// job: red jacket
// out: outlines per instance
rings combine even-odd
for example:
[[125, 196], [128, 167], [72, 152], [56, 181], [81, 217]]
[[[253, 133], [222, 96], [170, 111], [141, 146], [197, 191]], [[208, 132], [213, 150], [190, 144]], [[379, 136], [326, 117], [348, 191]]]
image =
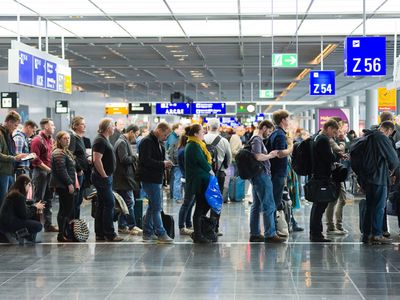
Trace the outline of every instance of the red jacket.
[[41, 131], [38, 135], [34, 137], [31, 143], [31, 151], [32, 153], [36, 153], [37, 157], [37, 158], [32, 161], [32, 165], [33, 167], [37, 167], [43, 163], [50, 168], [51, 168], [52, 149], [53, 145], [53, 140], [51, 136], [47, 136]]

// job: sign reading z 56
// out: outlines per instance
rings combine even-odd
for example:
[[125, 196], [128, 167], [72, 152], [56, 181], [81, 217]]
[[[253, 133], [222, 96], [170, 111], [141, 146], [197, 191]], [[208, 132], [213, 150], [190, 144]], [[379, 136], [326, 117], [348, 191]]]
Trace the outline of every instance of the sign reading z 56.
[[345, 68], [344, 75], [349, 76], [386, 76], [386, 37], [347, 37], [345, 41], [344, 62]]

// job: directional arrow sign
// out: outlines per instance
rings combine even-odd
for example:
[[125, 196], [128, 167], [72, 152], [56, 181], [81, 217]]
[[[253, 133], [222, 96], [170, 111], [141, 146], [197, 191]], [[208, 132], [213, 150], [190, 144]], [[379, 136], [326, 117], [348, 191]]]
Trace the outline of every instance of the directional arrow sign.
[[293, 68], [298, 66], [298, 55], [294, 53], [279, 53], [277, 54], [272, 54], [272, 67], [275, 67], [280, 68], [278, 67], [285, 68]]
[[274, 98], [274, 90], [260, 90], [259, 93], [259, 98]]

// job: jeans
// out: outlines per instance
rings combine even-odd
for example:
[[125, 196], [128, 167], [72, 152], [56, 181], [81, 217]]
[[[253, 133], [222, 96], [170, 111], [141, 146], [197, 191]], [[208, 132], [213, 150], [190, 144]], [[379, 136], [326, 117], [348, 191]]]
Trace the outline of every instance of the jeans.
[[184, 228], [186, 223], [186, 228], [191, 228], [192, 226], [191, 216], [192, 214], [192, 209], [195, 203], [195, 196], [193, 195], [189, 195], [185, 193], [184, 201], [179, 211], [179, 229], [180, 229]]
[[364, 224], [363, 231], [364, 236], [368, 237], [369, 235], [376, 236], [382, 236], [383, 232], [382, 227], [384, 216], [384, 212], [386, 204], [386, 200], [388, 195], [388, 186], [369, 184], [365, 187], [366, 197], [366, 207]]
[[68, 189], [60, 188], [56, 188], [56, 191], [59, 196], [59, 209], [57, 217], [57, 219], [59, 230], [59, 237], [66, 237], [67, 235], [67, 227], [69, 223], [73, 217], [74, 211], [74, 194], [69, 193]]
[[44, 229], [49, 228], [52, 224], [52, 201], [54, 194], [50, 189], [50, 173], [47, 173], [46, 171], [39, 168], [34, 168], [32, 176], [33, 192], [33, 200], [36, 202], [43, 200], [45, 203], [45, 207], [43, 211], [44, 221]]
[[[336, 229], [340, 230], [343, 229], [343, 207], [345, 206], [346, 202], [346, 192], [345, 188], [344, 183], [340, 183], [340, 191], [338, 200], [329, 203], [326, 210], [327, 230], [331, 231]], [[334, 223], [333, 218], [335, 212], [336, 222], [336, 224]], [[336, 212], [335, 210], [336, 207]]]
[[251, 182], [253, 186], [252, 190], [253, 196], [253, 201], [250, 212], [250, 236], [256, 236], [260, 235], [260, 212], [264, 213], [263, 214], [264, 226], [264, 233], [265, 237], [272, 237], [276, 235], [275, 220], [275, 216], [276, 208], [273, 196], [273, 188], [271, 178], [272, 177], [264, 173], [258, 175], [251, 179]]
[[84, 190], [83, 185], [82, 187], [84, 181], [85, 175], [78, 175], [77, 178], [79, 183], [80, 189], [76, 191], [75, 195], [74, 204], [74, 217], [75, 219], [79, 219], [80, 217], [80, 207], [83, 201], [83, 194]]
[[113, 239], [116, 235], [114, 228], [113, 222], [115, 202], [114, 196], [112, 190], [112, 176], [104, 178], [93, 172], [92, 175], [92, 181], [97, 191], [97, 204], [95, 222], [95, 232], [97, 237], [101, 238], [105, 237], [108, 239]]
[[275, 204], [277, 210], [281, 210], [283, 209], [282, 200], [286, 177], [279, 176], [273, 175], [271, 179], [273, 187], [273, 193]]
[[41, 223], [35, 220], [31, 220], [29, 219], [25, 220], [19, 219], [14, 219], [12, 223], [5, 225], [4, 225], [0, 228], [0, 232], [1, 231], [5, 233], [10, 233], [14, 234], [17, 231], [26, 228], [31, 235], [34, 235], [41, 231], [43, 227]]
[[310, 215], [310, 236], [313, 236], [318, 237], [322, 236], [323, 228], [322, 221], [322, 217], [329, 203], [327, 202], [314, 202], [312, 206], [312, 207]]
[[135, 228], [136, 224], [136, 223], [134, 211], [135, 200], [134, 199], [133, 190], [117, 190], [114, 192], [117, 192], [124, 200], [127, 206], [129, 213], [128, 215], [120, 215], [118, 221], [118, 226], [120, 229], [124, 229], [125, 227], [129, 227], [129, 229]]
[[182, 181], [181, 183], [182, 174], [180, 169], [179, 166], [175, 166], [171, 169], [170, 185], [170, 189], [171, 195], [170, 196], [172, 200], [177, 201], [182, 199]]
[[144, 217], [143, 228], [143, 236], [150, 236], [154, 234], [158, 236], [162, 236], [166, 234], [162, 221], [161, 217], [162, 205], [162, 184], [150, 183], [146, 182], [142, 182], [143, 188], [148, 197], [148, 207], [146, 213]]
[[9, 175], [0, 175], [0, 207], [11, 185], [12, 185], [14, 181], [14, 177]]

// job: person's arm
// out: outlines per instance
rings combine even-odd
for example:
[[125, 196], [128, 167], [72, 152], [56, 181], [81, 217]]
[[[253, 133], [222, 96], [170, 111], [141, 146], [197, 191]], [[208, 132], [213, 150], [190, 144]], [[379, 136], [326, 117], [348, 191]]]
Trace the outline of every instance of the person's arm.
[[292, 139], [288, 139], [288, 145], [286, 148], [286, 136], [282, 134], [277, 134], [274, 140], [273, 150], [278, 150], [277, 158], [284, 158], [290, 155], [292, 155], [291, 154], [293, 150], [293, 141]]
[[100, 175], [101, 177], [106, 178], [108, 177], [105, 171], [103, 166], [102, 161], [103, 154], [95, 151], [93, 153], [93, 164], [96, 170]]
[[386, 161], [387, 161], [389, 170], [392, 172], [397, 168], [399, 164], [399, 160], [397, 155], [395, 151], [389, 138], [383, 137], [379, 137], [381, 138], [375, 140], [379, 140], [378, 141], [377, 149], [380, 149], [385, 157]]
[[257, 161], [266, 161], [270, 159], [275, 158], [277, 155], [277, 150], [271, 151], [270, 153], [266, 154], [262, 153], [262, 149], [263, 143], [261, 139], [255, 138], [251, 140], [251, 146], [252, 152], [254, 155]]
[[41, 159], [40, 156], [41, 152], [41, 148], [44, 147], [40, 137], [36, 137], [32, 140], [31, 145], [31, 152], [36, 154], [36, 158], [32, 161], [32, 165], [33, 167], [37, 167], [49, 173], [51, 172], [51, 169], [46, 165], [44, 163]]
[[13, 138], [15, 146], [15, 153], [18, 154], [23, 153], [23, 149], [25, 144], [25, 142], [21, 135], [18, 134], [13, 137]]
[[237, 135], [233, 135], [230, 140], [230, 144], [231, 150], [233, 156], [236, 156], [238, 152], [239, 152], [242, 147], [242, 143], [240, 139]]
[[14, 212], [17, 217], [23, 220], [29, 219], [28, 218], [26, 203], [26, 198], [21, 196], [19, 196], [15, 199], [13, 199], [14, 203], [13, 204]]
[[115, 151], [117, 158], [122, 164], [127, 165], [131, 165], [135, 162], [136, 158], [134, 156], [130, 156], [126, 147], [129, 147], [129, 145], [128, 145], [124, 142], [117, 141], [115, 145]]
[[225, 150], [226, 152], [225, 151], [227, 166], [229, 166], [232, 162], [232, 154], [230, 145], [228, 140], [226, 139], [224, 139]]
[[330, 140], [327, 138], [321, 138], [318, 143], [318, 150], [316, 147], [315, 150], [316, 154], [319, 160], [321, 160], [323, 163], [331, 165], [332, 164], [336, 161], [336, 158], [332, 151]]
[[[164, 170], [167, 166], [166, 161], [162, 161], [154, 159], [151, 155], [153, 150], [152, 147], [152, 141], [149, 139], [143, 139], [141, 142], [140, 146], [139, 155], [139, 159], [144, 168], [152, 170], [156, 169], [160, 169], [160, 168]], [[172, 164], [171, 161], [170, 164]]]
[[196, 161], [197, 166], [198, 166], [206, 172], [210, 172], [211, 170], [212, 169], [200, 147], [201, 146], [195, 145], [194, 144], [192, 156], [187, 159], [195, 159]]

